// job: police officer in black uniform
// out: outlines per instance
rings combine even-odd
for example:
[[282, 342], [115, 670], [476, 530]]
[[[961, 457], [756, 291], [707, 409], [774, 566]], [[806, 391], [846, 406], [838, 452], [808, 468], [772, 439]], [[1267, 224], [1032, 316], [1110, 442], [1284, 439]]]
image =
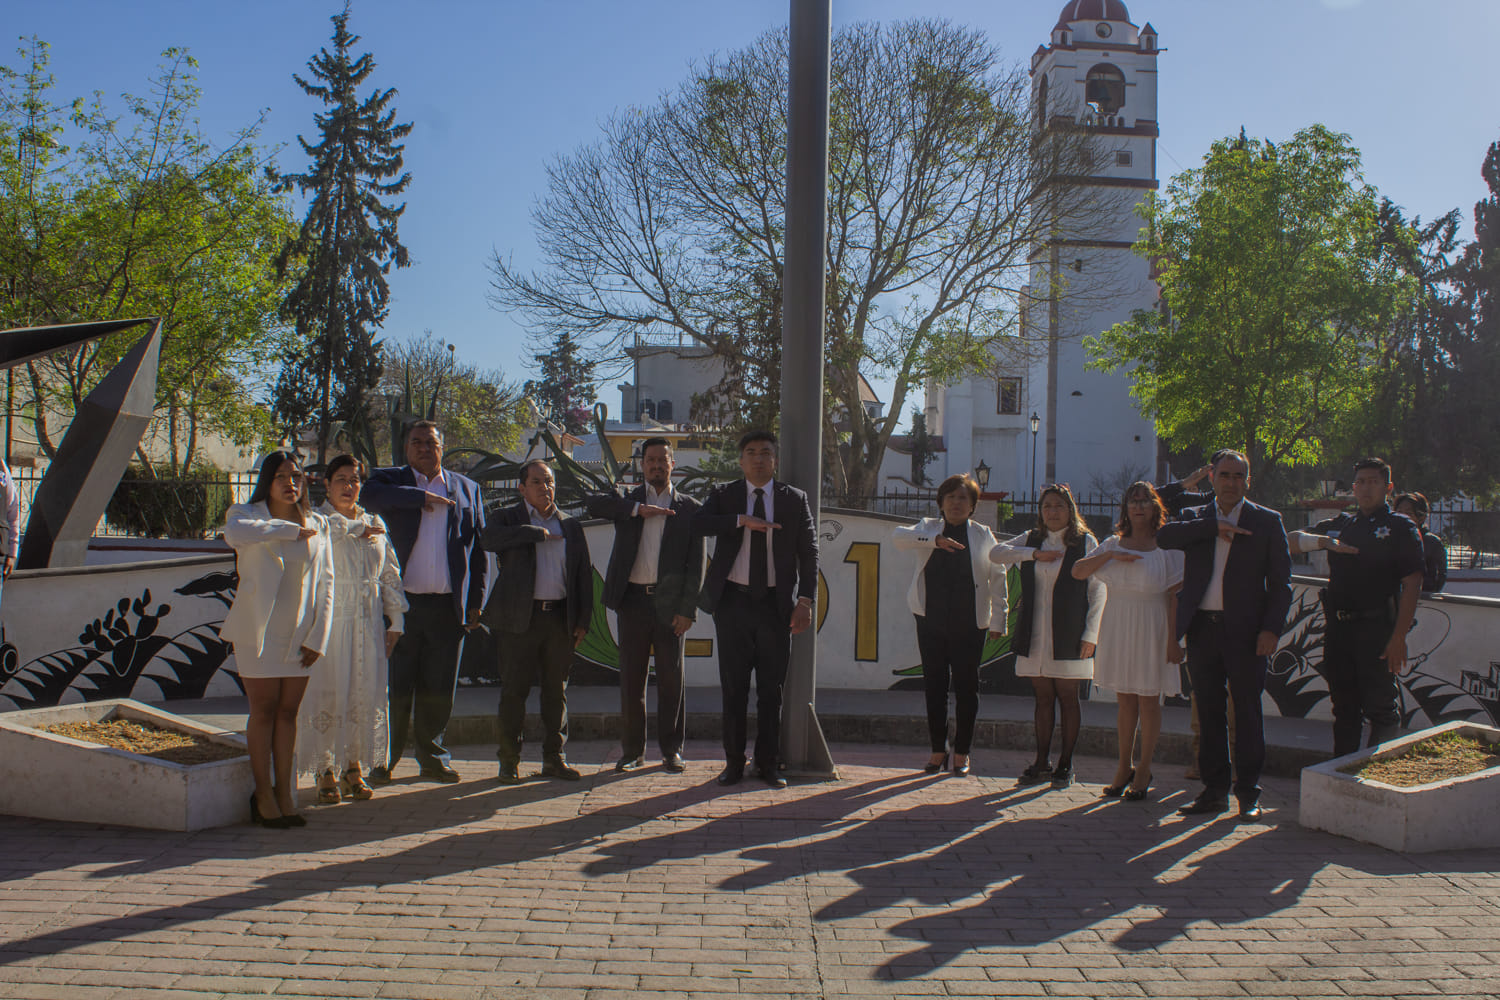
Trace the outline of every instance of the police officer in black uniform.
[[1394, 738], [1400, 730], [1399, 693], [1396, 678], [1406, 667], [1406, 635], [1411, 627], [1423, 581], [1424, 562], [1422, 542], [1414, 523], [1393, 511], [1385, 500], [1392, 489], [1390, 467], [1379, 458], [1369, 458], [1356, 463], [1353, 490], [1357, 510], [1288, 535], [1293, 553], [1321, 548], [1329, 552], [1329, 583], [1323, 594], [1326, 628], [1322, 668], [1332, 701], [1335, 757], [1358, 751], [1366, 718], [1370, 724], [1369, 746]]

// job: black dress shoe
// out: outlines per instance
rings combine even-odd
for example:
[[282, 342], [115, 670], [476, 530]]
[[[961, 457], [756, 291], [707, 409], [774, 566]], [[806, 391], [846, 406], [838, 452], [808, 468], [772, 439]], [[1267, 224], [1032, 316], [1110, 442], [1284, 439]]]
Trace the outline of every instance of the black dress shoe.
[[461, 778], [457, 771], [446, 765], [437, 765], [421, 768], [420, 775], [422, 779], [445, 784], [451, 784], [460, 782]]
[[758, 766], [759, 778], [769, 787], [775, 789], [784, 789], [788, 787], [788, 782], [781, 774], [778, 764], [773, 763]]
[[559, 755], [544, 760], [541, 770], [543, 776], [572, 781], [577, 781], [581, 779], [581, 773], [567, 764], [565, 758]]
[[963, 763], [957, 763], [956, 758], [951, 773], [953, 777], [967, 778], [971, 773], [971, 765], [970, 761], [966, 759]]
[[663, 765], [668, 772], [675, 773], [683, 773], [686, 769], [686, 762], [680, 753], [674, 753], [668, 755], [664, 758]]
[[629, 759], [623, 759], [616, 763], [614, 767], [615, 772], [628, 772], [642, 769], [645, 765], [644, 757], [639, 756]]
[[391, 773], [388, 767], [373, 767], [368, 776], [368, 781], [371, 786], [383, 786], [389, 784], [391, 780]]
[[1201, 815], [1216, 815], [1228, 810], [1227, 796], [1204, 792], [1192, 802], [1178, 810], [1179, 814], [1184, 816]]
[[510, 785], [518, 785], [524, 782], [519, 773], [519, 767], [518, 763], [509, 763], [503, 762], [499, 764], [498, 779], [501, 784]]
[[725, 767], [715, 779], [717, 784], [721, 786], [730, 786], [738, 784], [744, 777], [744, 765], [729, 763]]
[[1257, 800], [1246, 801], [1242, 800], [1239, 803], [1238, 820], [1242, 821], [1251, 822], [1259, 821], [1263, 816], [1263, 810], [1259, 805]]

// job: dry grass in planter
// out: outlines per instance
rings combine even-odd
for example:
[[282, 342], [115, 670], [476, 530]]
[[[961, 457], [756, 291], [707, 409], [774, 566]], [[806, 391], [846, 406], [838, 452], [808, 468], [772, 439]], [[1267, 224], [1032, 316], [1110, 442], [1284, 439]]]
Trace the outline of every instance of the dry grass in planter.
[[1405, 787], [1437, 782], [1500, 766], [1500, 745], [1492, 745], [1480, 739], [1455, 732], [1447, 732], [1413, 744], [1398, 755], [1374, 760], [1365, 760], [1340, 768], [1340, 772], [1352, 774], [1361, 779], [1378, 781], [1389, 785]]
[[244, 750], [211, 741], [200, 736], [162, 728], [125, 718], [102, 722], [59, 723], [40, 727], [44, 732], [111, 747], [139, 755], [182, 765], [204, 764], [244, 756]]

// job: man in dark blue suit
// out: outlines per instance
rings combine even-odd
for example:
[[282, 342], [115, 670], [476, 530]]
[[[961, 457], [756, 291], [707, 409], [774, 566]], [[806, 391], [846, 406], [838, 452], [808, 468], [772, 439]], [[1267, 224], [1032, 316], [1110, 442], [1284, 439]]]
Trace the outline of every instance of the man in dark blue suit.
[[722, 785], [734, 785], [744, 777], [749, 685], [754, 673], [757, 693], [757, 728], [755, 759], [761, 779], [776, 789], [787, 786], [778, 769], [781, 705], [792, 636], [811, 627], [817, 587], [818, 553], [812, 512], [805, 492], [774, 480], [778, 440], [770, 431], [747, 432], [739, 441], [740, 465], [745, 478], [715, 488], [692, 520], [694, 534], [715, 536], [716, 542], [699, 605], [715, 617], [722, 696], [722, 727], [726, 766], [716, 780]]
[[454, 689], [465, 633], [477, 625], [484, 604], [488, 557], [478, 541], [486, 520], [478, 484], [442, 466], [443, 442], [441, 431], [433, 421], [419, 421], [409, 429], [405, 443], [407, 466], [375, 470], [359, 496], [363, 507], [384, 517], [403, 570], [403, 585], [409, 604], [404, 633], [391, 654], [389, 667], [390, 753], [387, 765], [372, 769], [372, 783], [385, 783], [404, 749], [410, 726], [422, 777], [449, 784], [460, 779], [441, 740], [452, 711]]
[[1242, 820], [1255, 820], [1261, 817], [1259, 780], [1265, 757], [1261, 700], [1270, 656], [1275, 652], [1291, 600], [1289, 543], [1279, 514], [1244, 499], [1251, 480], [1248, 459], [1240, 452], [1224, 451], [1217, 454], [1212, 474], [1215, 502], [1182, 512], [1178, 521], [1163, 526], [1156, 537], [1159, 546], [1185, 552], [1184, 582], [1178, 597], [1177, 618], [1178, 639], [1186, 634], [1188, 670], [1199, 713], [1201, 736], [1198, 763], [1205, 790], [1180, 812], [1185, 815], [1217, 814], [1227, 809], [1232, 777], [1227, 734], [1226, 688], [1233, 696], [1236, 727], [1233, 787]]

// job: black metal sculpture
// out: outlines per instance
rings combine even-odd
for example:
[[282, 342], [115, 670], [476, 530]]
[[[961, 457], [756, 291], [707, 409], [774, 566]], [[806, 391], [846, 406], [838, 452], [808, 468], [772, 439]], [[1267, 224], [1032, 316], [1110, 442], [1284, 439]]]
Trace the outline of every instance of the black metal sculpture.
[[84, 565], [89, 541], [151, 418], [154, 408], [160, 346], [160, 320], [153, 318], [20, 328], [0, 332], [0, 368], [9, 368], [52, 352], [71, 348], [136, 325], [151, 324], [150, 330], [88, 395], [78, 409], [34, 496], [17, 562], [18, 569]]

